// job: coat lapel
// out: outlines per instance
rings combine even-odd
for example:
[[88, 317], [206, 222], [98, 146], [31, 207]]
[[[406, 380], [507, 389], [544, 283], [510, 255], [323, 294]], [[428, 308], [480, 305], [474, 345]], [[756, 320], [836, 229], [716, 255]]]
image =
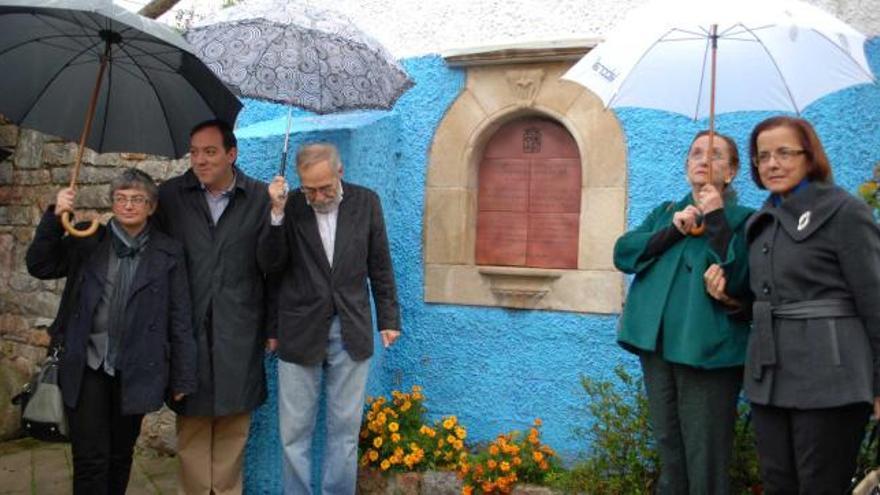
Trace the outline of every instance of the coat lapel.
[[159, 267], [157, 263], [156, 240], [150, 239], [146, 244], [142, 253], [129, 291], [128, 302], [142, 289], [148, 285], [159, 273]]
[[337, 218], [336, 232], [334, 248], [333, 266], [338, 266], [342, 255], [346, 249], [350, 246], [350, 242], [354, 225], [354, 217], [357, 212], [351, 200], [352, 188], [346, 188], [347, 194], [343, 196], [343, 199], [339, 206]]

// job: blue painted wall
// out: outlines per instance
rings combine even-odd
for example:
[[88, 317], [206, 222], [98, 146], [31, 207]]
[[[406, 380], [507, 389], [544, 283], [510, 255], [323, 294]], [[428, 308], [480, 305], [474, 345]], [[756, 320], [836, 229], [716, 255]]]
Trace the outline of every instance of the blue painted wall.
[[[615, 344], [616, 317], [542, 311], [526, 311], [423, 303], [422, 224], [428, 149], [439, 121], [464, 86], [464, 72], [448, 68], [438, 56], [405, 60], [404, 64], [417, 85], [402, 97], [392, 112], [364, 112], [319, 118], [300, 112], [295, 122], [292, 150], [301, 142], [321, 139], [337, 143], [342, 151], [346, 178], [377, 190], [383, 201], [403, 314], [403, 338], [391, 349], [384, 352], [377, 346], [367, 394], [387, 394], [392, 389], [423, 385], [432, 416], [455, 414], [469, 429], [469, 440], [487, 440], [506, 430], [526, 428], [536, 416], [544, 419], [544, 439], [570, 460], [590, 448], [574, 435], [574, 429], [589, 424], [579, 377], [610, 378], [617, 363], [637, 370], [636, 361]], [[669, 113], [624, 108], [616, 112], [626, 133], [629, 167], [628, 226], [637, 225], [660, 199], [678, 199], [689, 191], [683, 175], [684, 159], [692, 135], [706, 125]], [[847, 90], [812, 104], [803, 115], [814, 122], [831, 158], [837, 183], [853, 191], [880, 158], [880, 86], [866, 86]], [[240, 120], [241, 167], [266, 181], [276, 170], [287, 110], [277, 105], [249, 102]], [[271, 394], [268, 402], [255, 415], [246, 458], [247, 489], [251, 493], [274, 493], [280, 490], [280, 450], [277, 429], [274, 362], [268, 361]], [[766, 194], [752, 186], [747, 167], [747, 138], [752, 127], [768, 114], [725, 114], [718, 119], [718, 130], [737, 139], [745, 164], [735, 183], [743, 204], [758, 206]], [[880, 72], [880, 39], [871, 40], [867, 48], [875, 73]]]

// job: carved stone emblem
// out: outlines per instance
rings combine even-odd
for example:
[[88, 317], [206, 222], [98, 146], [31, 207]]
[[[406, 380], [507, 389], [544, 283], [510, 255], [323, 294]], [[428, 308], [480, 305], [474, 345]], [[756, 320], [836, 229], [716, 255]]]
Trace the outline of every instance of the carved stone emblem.
[[513, 94], [520, 100], [528, 104], [532, 104], [536, 97], [540, 88], [546, 72], [542, 69], [528, 69], [526, 70], [511, 70], [506, 72], [506, 78]]

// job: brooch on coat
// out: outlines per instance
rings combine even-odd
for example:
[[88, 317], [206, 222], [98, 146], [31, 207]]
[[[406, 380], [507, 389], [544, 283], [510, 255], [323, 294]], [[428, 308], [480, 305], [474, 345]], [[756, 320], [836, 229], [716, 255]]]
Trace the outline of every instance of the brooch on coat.
[[800, 217], [798, 221], [797, 230], [800, 231], [804, 230], [809, 224], [811, 215], [811, 211], [805, 211]]

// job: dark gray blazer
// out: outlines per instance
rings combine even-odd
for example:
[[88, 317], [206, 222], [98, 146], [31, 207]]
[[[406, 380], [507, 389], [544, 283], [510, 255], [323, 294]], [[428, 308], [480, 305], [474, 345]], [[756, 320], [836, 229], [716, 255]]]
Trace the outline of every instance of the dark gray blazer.
[[750, 284], [757, 303], [768, 303], [775, 306], [797, 302], [834, 299], [850, 300], [854, 305], [852, 316], [802, 319], [773, 318], [771, 341], [762, 341], [756, 327], [751, 332], [748, 345], [744, 386], [747, 397], [755, 403], [780, 407], [806, 409], [833, 407], [862, 402], [870, 402], [880, 394], [880, 234], [868, 206], [839, 187], [813, 182], [775, 207], [769, 201], [748, 221], [747, 232], [750, 248]]
[[339, 208], [332, 270], [326, 258], [313, 209], [306, 202], [304, 195], [298, 191], [291, 195], [286, 205], [283, 225], [271, 229], [276, 252], [272, 269], [279, 273], [280, 284], [277, 315], [278, 357], [283, 360], [303, 365], [314, 365], [324, 361], [331, 320], [334, 313], [339, 314], [344, 345], [352, 360], [365, 360], [373, 354], [373, 325], [370, 304], [370, 291], [374, 300], [379, 329], [400, 329], [400, 314], [392, 264], [379, 196], [369, 189], [349, 183], [343, 183], [344, 196]]
[[[269, 202], [266, 184], [255, 180], [236, 169], [235, 187], [229, 203], [217, 224], [213, 223], [201, 185], [191, 170], [162, 184], [160, 188], [159, 208], [154, 216], [159, 228], [183, 244], [186, 256], [193, 312], [193, 325], [198, 346], [198, 391], [173, 407], [179, 414], [205, 416], [224, 416], [253, 410], [264, 401], [266, 394], [263, 362], [266, 334], [265, 268], [267, 264], [266, 257], [259, 249], [268, 236]], [[212, 324], [206, 328], [206, 321]]]

